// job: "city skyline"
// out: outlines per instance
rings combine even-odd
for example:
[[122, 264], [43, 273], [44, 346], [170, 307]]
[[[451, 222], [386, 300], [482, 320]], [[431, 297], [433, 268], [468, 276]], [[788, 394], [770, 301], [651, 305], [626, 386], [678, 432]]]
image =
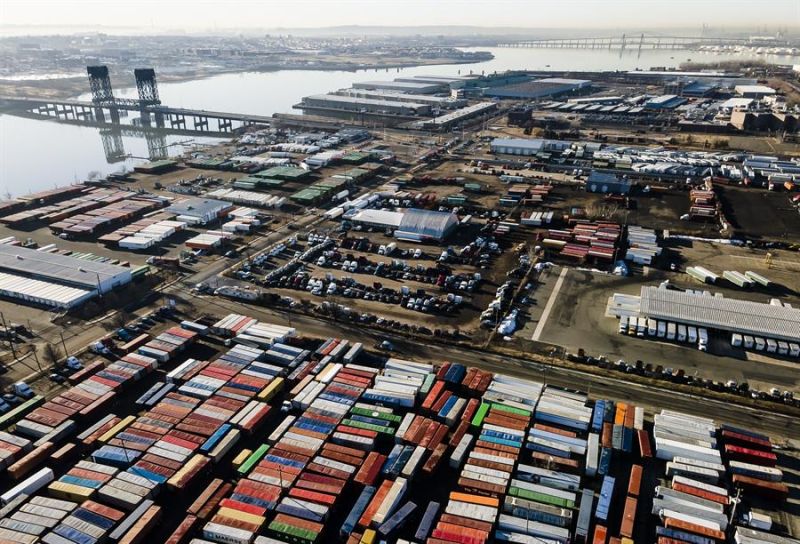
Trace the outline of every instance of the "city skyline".
[[80, 0], [68, 3], [40, 0], [27, 1], [9, 0], [0, 7], [0, 25], [6, 34], [33, 28], [75, 30], [103, 27], [153, 32], [198, 32], [202, 31], [304, 29], [350, 26], [379, 27], [415, 27], [421, 30], [435, 26], [531, 29], [555, 28], [574, 29], [635, 27], [639, 30], [661, 28], [739, 27], [756, 29], [760, 26], [797, 27], [800, 22], [800, 1], [774, 0], [762, 2], [703, 0], [695, 1], [683, 0], [667, 3], [649, 3], [645, 14], [641, 3], [633, 0], [609, 0], [601, 3], [578, 0], [564, 2], [542, 1], [501, 0], [490, 5], [472, 0], [447, 0], [436, 2], [417, 0], [384, 0], [368, 2], [363, 0], [343, 0], [332, 7], [332, 3], [316, 0], [254, 2], [250, 0], [236, 0], [226, 3], [226, 10], [220, 10], [218, 4], [208, 1], [188, 3], [184, 0], [129, 2], [115, 2], [113, 6], [93, 0]]

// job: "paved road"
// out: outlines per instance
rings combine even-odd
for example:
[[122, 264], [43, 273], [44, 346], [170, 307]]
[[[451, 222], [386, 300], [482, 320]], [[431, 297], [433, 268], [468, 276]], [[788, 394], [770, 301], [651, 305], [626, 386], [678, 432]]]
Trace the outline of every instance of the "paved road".
[[371, 346], [380, 339], [389, 338], [398, 348], [397, 356], [437, 362], [454, 361], [496, 372], [501, 372], [541, 381], [555, 385], [587, 391], [592, 397], [628, 401], [641, 405], [650, 413], [666, 408], [714, 417], [720, 423], [725, 422], [760, 430], [773, 436], [800, 440], [800, 428], [793, 418], [771, 412], [676, 392], [669, 389], [666, 383], [661, 387], [643, 386], [609, 376], [599, 376], [578, 370], [560, 368], [476, 350], [469, 350], [439, 343], [434, 338], [424, 344], [403, 337], [365, 329], [354, 324], [342, 323], [333, 324], [321, 319], [214, 297], [197, 297], [192, 300], [198, 308], [211, 313], [238, 312], [279, 324], [292, 326], [305, 335], [321, 337], [342, 337]]

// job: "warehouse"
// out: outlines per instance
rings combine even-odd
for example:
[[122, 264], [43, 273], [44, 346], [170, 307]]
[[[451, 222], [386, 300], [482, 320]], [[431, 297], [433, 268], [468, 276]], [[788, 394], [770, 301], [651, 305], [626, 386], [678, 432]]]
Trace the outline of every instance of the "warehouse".
[[380, 228], [390, 228], [395, 229], [399, 227], [401, 223], [404, 214], [401, 212], [397, 212], [385, 210], [367, 209], [363, 209], [354, 214], [351, 220], [354, 223], [369, 227]]
[[441, 241], [448, 237], [459, 223], [457, 216], [450, 212], [444, 212], [415, 209], [409, 209], [404, 213], [398, 229], [394, 233], [396, 238], [419, 241], [428, 240]]
[[502, 98], [523, 99], [534, 99], [546, 97], [554, 97], [586, 90], [591, 87], [591, 81], [587, 80], [570, 79], [562, 78], [545, 78], [536, 80], [488, 88], [484, 92], [485, 96]]
[[452, 109], [466, 105], [466, 100], [449, 97], [413, 94], [409, 94], [393, 91], [388, 91], [360, 89], [346, 89], [335, 92], [335, 94], [344, 96], [401, 102], [410, 102], [427, 105], [436, 108]]
[[131, 269], [123, 267], [86, 259], [80, 259], [56, 253], [43, 252], [23, 247], [0, 244], [0, 270], [7, 273], [70, 286], [95, 292], [104, 293], [131, 281]]
[[401, 81], [367, 81], [365, 82], [358, 82], [353, 84], [353, 88], [359, 89], [380, 90], [386, 90], [417, 94], [432, 94], [449, 90], [446, 83], [415, 82]]
[[508, 138], [495, 138], [490, 144], [491, 152], [497, 154], [506, 154], [513, 155], [532, 156], [541, 152], [554, 153], [559, 153], [571, 147], [571, 142], [558, 140], [550, 140], [534, 138], [532, 139]]
[[430, 111], [430, 106], [422, 103], [397, 101], [388, 99], [376, 99], [326, 94], [324, 95], [313, 95], [304, 97], [299, 107], [304, 110], [321, 109], [329, 109], [353, 112], [361, 112], [384, 113], [400, 115], [427, 115]]
[[0, 271], [0, 295], [11, 298], [18, 299], [38, 305], [62, 309], [68, 309], [76, 306], [93, 297], [96, 293], [90, 290], [56, 284], [6, 273]]
[[735, 90], [736, 94], [744, 98], [759, 99], [763, 98], [767, 96], [773, 96], [776, 92], [774, 88], [762, 85], [736, 85]]
[[230, 203], [219, 200], [199, 198], [186, 198], [175, 202], [167, 208], [167, 211], [176, 214], [176, 219], [190, 224], [204, 224], [214, 220], [222, 216], [234, 206]]
[[428, 83], [437, 84], [445, 84], [450, 85], [454, 83], [458, 83], [478, 79], [478, 75], [448, 76], [422, 75], [418, 75], [416, 76], [394, 78], [396, 82]]
[[665, 94], [653, 98], [647, 101], [644, 105], [645, 109], [668, 110], [674, 109], [688, 101], [686, 99], [676, 95], [670, 94]]
[[[800, 335], [800, 310], [792, 308], [751, 301], [664, 289], [652, 286], [642, 286], [639, 297], [615, 294], [611, 299], [608, 310], [614, 316], [629, 315], [632, 307], [634, 315], [692, 326], [703, 327], [708, 329], [772, 339], [780, 341], [796, 342]], [[618, 304], [624, 299], [634, 304]]]
[[415, 125], [418, 128], [427, 129], [446, 130], [464, 121], [478, 117], [497, 108], [497, 104], [493, 102], [480, 102], [480, 103], [469, 106], [434, 118], [416, 122]]
[[408, 240], [420, 241], [427, 240], [441, 241], [450, 235], [459, 222], [457, 216], [449, 212], [443, 212], [415, 209], [409, 209], [402, 212], [396, 211], [369, 209], [362, 209], [347, 218], [354, 223], [367, 227], [394, 230], [395, 237]]
[[625, 194], [629, 193], [631, 185], [630, 180], [624, 177], [619, 177], [615, 174], [596, 171], [592, 170], [587, 179], [586, 184], [586, 190], [589, 192], [607, 194]]

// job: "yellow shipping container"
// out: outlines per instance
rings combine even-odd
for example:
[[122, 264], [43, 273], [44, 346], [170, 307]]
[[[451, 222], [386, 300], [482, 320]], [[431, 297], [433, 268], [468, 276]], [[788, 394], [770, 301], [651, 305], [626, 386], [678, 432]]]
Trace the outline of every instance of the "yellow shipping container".
[[244, 449], [235, 457], [232, 463], [234, 469], [238, 469], [247, 459], [252, 453], [252, 450]]
[[208, 459], [204, 456], [199, 454], [195, 454], [177, 471], [167, 480], [167, 485], [171, 486], [178, 487], [181, 480], [188, 473], [196, 468], [199, 464], [208, 462]]
[[99, 437], [98, 442], [105, 443], [112, 439], [114, 436], [130, 425], [136, 420], [136, 416], [127, 416], [120, 421], [112, 427], [105, 433]]
[[48, 485], [49, 492], [53, 497], [77, 502], [81, 502], [91, 498], [95, 492], [94, 489], [58, 481], [54, 481]]
[[284, 383], [284, 379], [279, 377], [274, 379], [263, 389], [257, 394], [257, 397], [262, 400], [269, 401], [278, 393], [283, 389]]
[[265, 517], [252, 514], [231, 508], [225, 507], [221, 507], [217, 514], [227, 517], [248, 523], [256, 524], [260, 526], [264, 524], [266, 518]]
[[372, 529], [366, 529], [362, 536], [359, 544], [374, 544], [376, 537], [376, 531]]

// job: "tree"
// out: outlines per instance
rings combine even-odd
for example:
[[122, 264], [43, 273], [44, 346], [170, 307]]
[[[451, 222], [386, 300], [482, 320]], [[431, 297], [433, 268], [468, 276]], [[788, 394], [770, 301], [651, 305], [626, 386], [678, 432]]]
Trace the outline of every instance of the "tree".
[[57, 364], [61, 357], [60, 352], [57, 346], [51, 343], [47, 343], [44, 347], [43, 355], [45, 359], [53, 365]]

